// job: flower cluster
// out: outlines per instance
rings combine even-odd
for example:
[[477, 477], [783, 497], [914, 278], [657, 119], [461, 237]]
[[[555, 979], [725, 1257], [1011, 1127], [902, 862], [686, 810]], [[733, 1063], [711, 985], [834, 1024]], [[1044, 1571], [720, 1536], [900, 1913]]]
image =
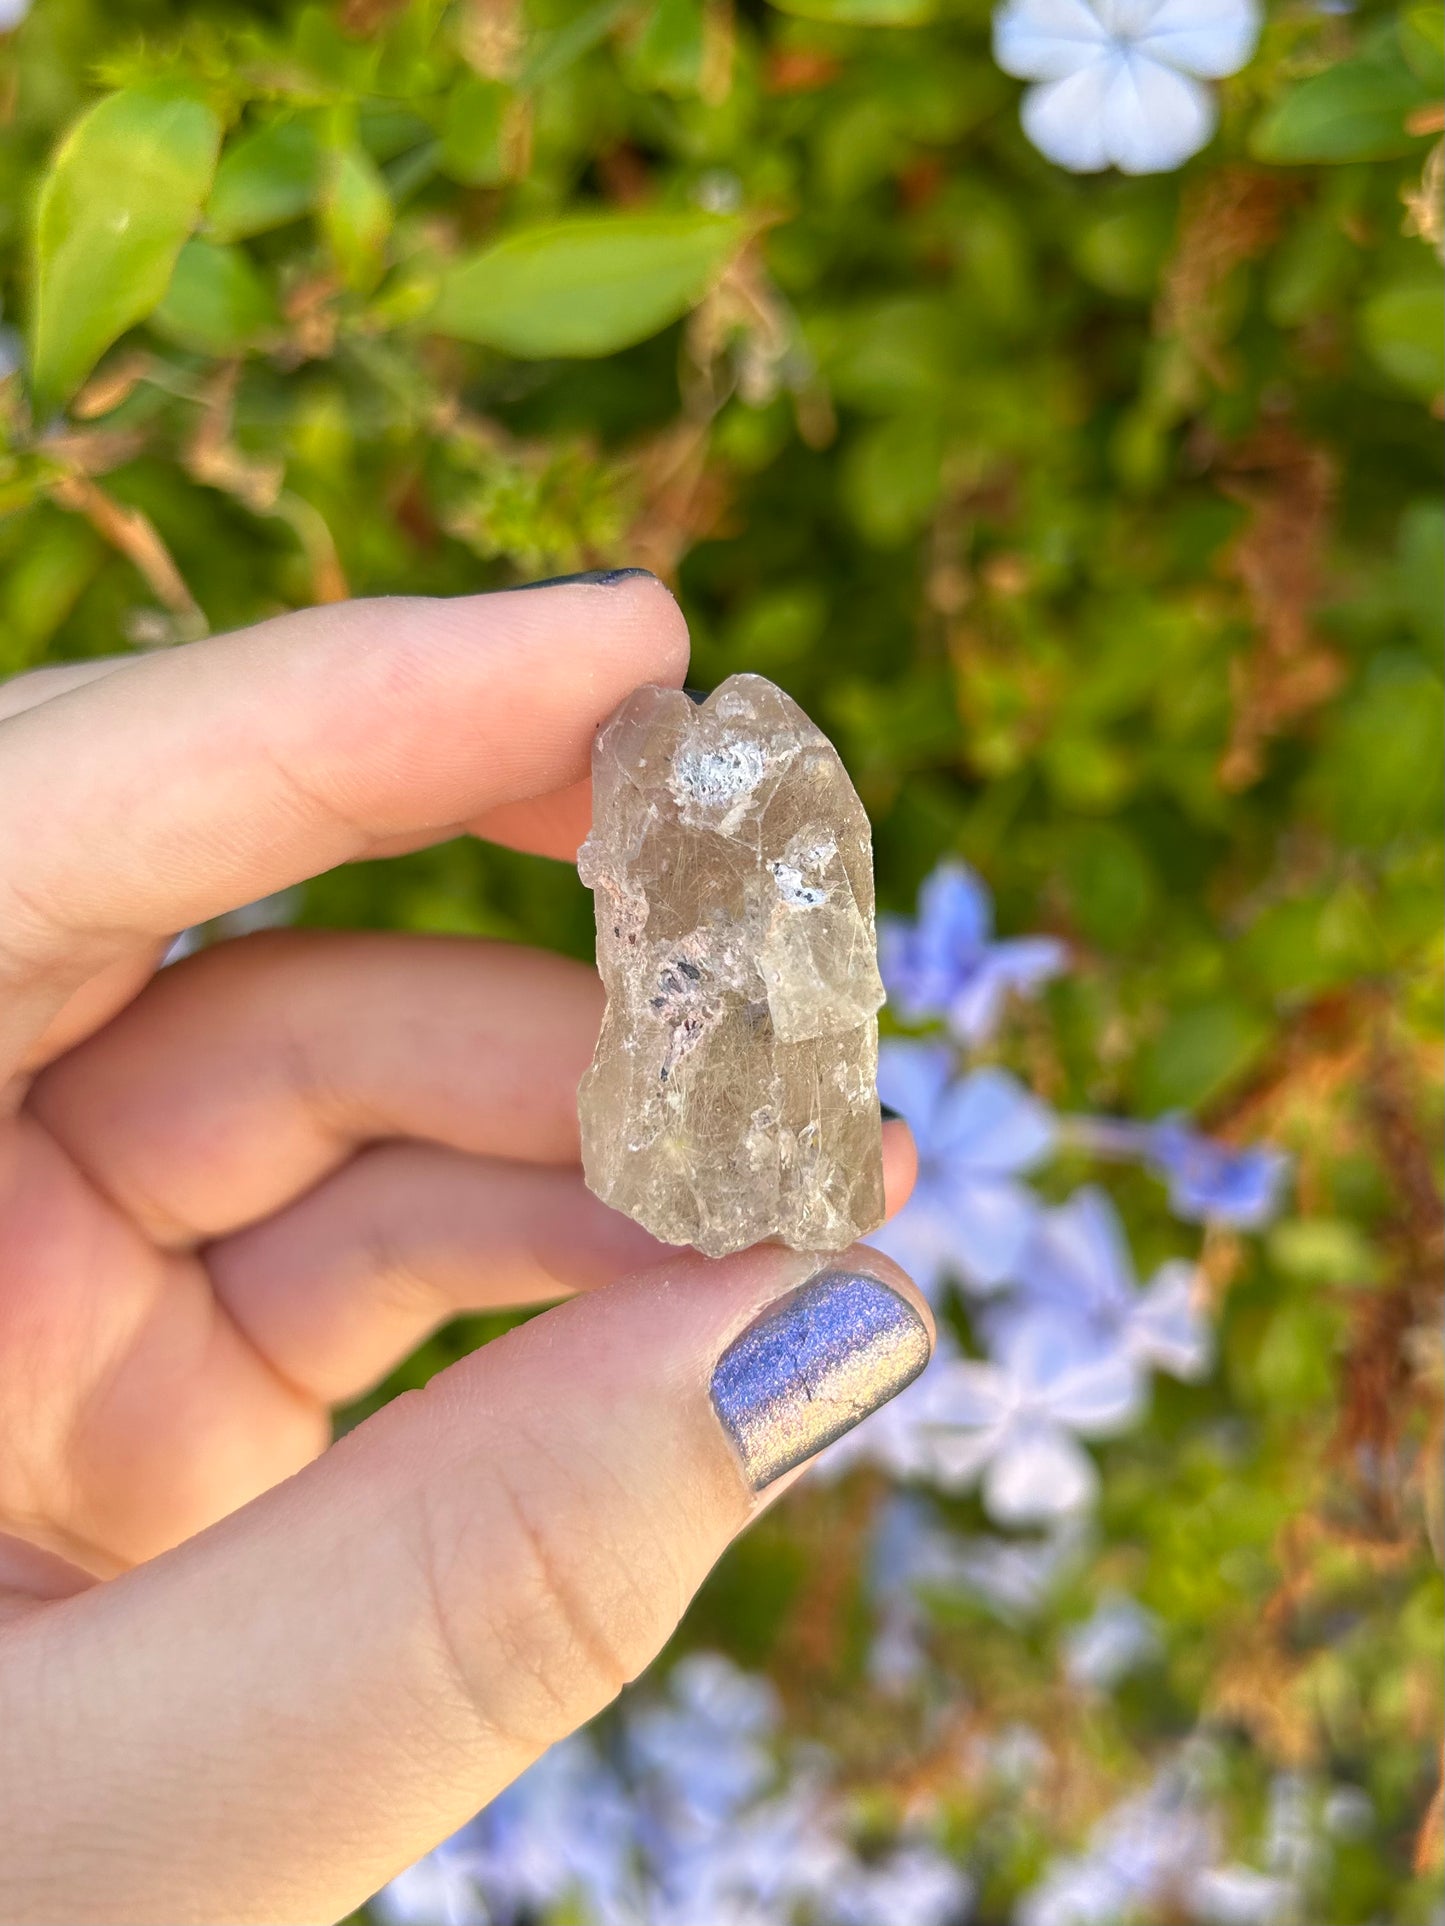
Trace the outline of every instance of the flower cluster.
[[1198, 1736], [1187, 1743], [1143, 1791], [1126, 1799], [1096, 1826], [1083, 1853], [1057, 1862], [1024, 1898], [1016, 1916], [1016, 1926], [1113, 1926], [1121, 1920], [1163, 1916], [1196, 1926], [1298, 1926], [1305, 1887], [1323, 1852], [1305, 1786], [1297, 1777], [1282, 1774], [1273, 1785], [1262, 1853], [1264, 1868], [1223, 1860], [1220, 1819], [1210, 1800], [1208, 1787], [1215, 1763], [1212, 1744]]
[[[1056, 1117], [1008, 1072], [989, 1065], [959, 1071], [952, 1046], [932, 1039], [891, 1039], [880, 1048], [879, 1093], [910, 1122], [919, 1150], [919, 1179], [910, 1205], [872, 1240], [904, 1266], [935, 1301], [954, 1282], [975, 1302], [970, 1325], [985, 1354], [967, 1357], [945, 1329], [939, 1360], [912, 1388], [832, 1449], [827, 1461], [833, 1471], [868, 1458], [895, 1476], [956, 1490], [978, 1483], [989, 1516], [1008, 1526], [1035, 1524], [1084, 1510], [1097, 1494], [1097, 1469], [1081, 1441], [1119, 1435], [1144, 1416], [1154, 1371], [1194, 1380], [1210, 1368], [1211, 1344], [1191, 1262], [1171, 1259], [1140, 1285], [1115, 1208], [1103, 1191], [1088, 1185], [1049, 1208], [1028, 1180], [1061, 1142], [1110, 1158], [1131, 1158], [1165, 1180], [1174, 1212], [1185, 1220], [1252, 1229], [1267, 1221], [1280, 1202], [1287, 1164], [1277, 1151], [1218, 1144], [1175, 1116], [1143, 1125], [1114, 1119]], [[981, 882], [959, 863], [948, 863], [924, 884], [916, 923], [887, 923], [880, 957], [892, 1005], [904, 1018], [941, 1018], [955, 1038], [975, 1044], [991, 1038], [1011, 994], [1030, 994], [1064, 966], [1063, 947], [1049, 939], [992, 940], [992, 908]]]
[[789, 1926], [805, 1919], [815, 1926], [952, 1926], [969, 1911], [971, 1888], [966, 1875], [926, 1838], [903, 1839], [881, 1856], [859, 1855], [847, 1802], [833, 1785], [830, 1763], [816, 1748], [784, 1755], [772, 1687], [714, 1654], [696, 1654], [674, 1666], [665, 1695], [636, 1694], [620, 1708], [606, 1748], [586, 1733], [559, 1743], [465, 1829], [390, 1884], [372, 1905], [388, 1926], [518, 1926], [553, 1914], [589, 1926]]

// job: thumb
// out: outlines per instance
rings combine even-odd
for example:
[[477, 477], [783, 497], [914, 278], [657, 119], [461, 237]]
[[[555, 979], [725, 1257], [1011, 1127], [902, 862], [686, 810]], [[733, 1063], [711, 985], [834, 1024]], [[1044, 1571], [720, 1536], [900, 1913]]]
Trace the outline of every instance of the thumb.
[[86, 1594], [41, 1605], [5, 1628], [0, 1650], [0, 1802], [13, 1821], [0, 1867], [0, 1918], [25, 1922], [310, 1921], [339, 1917], [471, 1815], [558, 1738], [596, 1713], [657, 1654], [716, 1557], [794, 1468], [909, 1383], [928, 1360], [931, 1325], [911, 1286], [879, 1253], [859, 1247], [830, 1260], [765, 1247], [714, 1263], [689, 1255], [531, 1321], [380, 1412], [297, 1477], [171, 1553]]

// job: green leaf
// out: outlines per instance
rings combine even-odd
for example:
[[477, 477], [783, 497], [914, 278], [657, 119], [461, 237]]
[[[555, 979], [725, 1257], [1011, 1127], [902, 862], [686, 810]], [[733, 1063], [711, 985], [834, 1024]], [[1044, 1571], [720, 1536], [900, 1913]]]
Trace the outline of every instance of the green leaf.
[[1393, 652], [1374, 658], [1364, 685], [1335, 710], [1325, 738], [1326, 751], [1311, 785], [1337, 833], [1349, 844], [1378, 849], [1399, 838], [1436, 833], [1445, 801], [1445, 723], [1440, 679], [1416, 659]]
[[293, 117], [265, 124], [228, 147], [220, 162], [207, 209], [207, 226], [215, 240], [235, 241], [285, 224], [310, 211], [321, 181], [322, 147], [313, 121]]
[[385, 246], [393, 224], [393, 205], [385, 179], [365, 148], [355, 141], [341, 141], [326, 154], [319, 207], [320, 225], [347, 286], [361, 291], [370, 288], [379, 279], [384, 263]]
[[706, 56], [706, 23], [702, 0], [656, 0], [634, 47], [629, 65], [632, 76], [639, 85], [680, 97], [697, 94], [702, 81]]
[[213, 179], [221, 131], [217, 117], [203, 101], [168, 84], [129, 88], [104, 98], [86, 113], [62, 142], [40, 193], [34, 240], [32, 339], [33, 398], [37, 415], [42, 419], [75, 391], [107, 348], [128, 328], [148, 316], [163, 296], [182, 245], [195, 224]]
[[523, 145], [518, 136], [522, 105], [514, 91], [501, 82], [468, 74], [453, 88], [447, 100], [442, 129], [441, 167], [448, 176], [468, 186], [486, 187], [499, 185], [515, 176]]
[[1209, 1100], [1252, 1065], [1269, 1037], [1268, 1027], [1250, 1008], [1232, 999], [1222, 998], [1177, 1011], [1172, 1015], [1142, 1063], [1138, 1081], [1139, 1106], [1146, 1115], [1178, 1109], [1193, 1110]]
[[925, 524], [936, 505], [941, 488], [946, 439], [944, 426], [936, 412], [919, 416], [901, 415], [864, 427], [846, 449], [838, 472], [841, 496], [857, 529], [871, 545], [884, 549], [904, 542]]
[[1396, 575], [1401, 603], [1416, 634], [1428, 645], [1438, 649], [1445, 640], [1445, 514], [1439, 501], [1425, 498], [1412, 503], [1403, 513], [1397, 543]]
[[1377, 947], [1367, 905], [1352, 886], [1341, 886], [1331, 893], [1317, 893], [1267, 906], [1235, 945], [1236, 967], [1271, 997], [1313, 995], [1345, 982], [1378, 965]]
[[209, 354], [223, 356], [241, 353], [278, 326], [279, 318], [270, 290], [249, 257], [238, 247], [221, 246], [195, 237], [181, 249], [166, 295], [151, 317], [151, 325], [177, 344]]
[[1328, 1301], [1309, 1300], [1284, 1305], [1273, 1314], [1262, 1335], [1253, 1363], [1256, 1382], [1272, 1413], [1287, 1416], [1328, 1402], [1334, 1389], [1340, 1318], [1339, 1310]]
[[1279, 100], [1255, 128], [1249, 145], [1256, 159], [1277, 163], [1335, 163], [1392, 158], [1414, 152], [1420, 141], [1405, 131], [1406, 116], [1427, 97], [1419, 79], [1402, 65], [1372, 57], [1351, 60], [1325, 70], [1301, 82]]
[[42, 658], [46, 643], [66, 618], [106, 557], [107, 550], [87, 522], [76, 516], [62, 513], [47, 504], [28, 512], [22, 540], [0, 579], [0, 675], [19, 673]]
[[626, 0], [597, 0], [597, 4], [585, 10], [549, 34], [538, 37], [530, 46], [518, 79], [518, 86], [525, 91], [538, 87], [562, 74], [605, 38], [624, 11]]
[[1384, 287], [1365, 304], [1361, 319], [1363, 342], [1376, 364], [1398, 384], [1428, 401], [1445, 391], [1445, 289], [1433, 274], [1429, 279], [1405, 280]]
[[1287, 1275], [1313, 1285], [1344, 1287], [1374, 1284], [1381, 1272], [1381, 1259], [1355, 1224], [1338, 1218], [1290, 1218], [1276, 1225], [1267, 1239], [1271, 1262]]
[[379, 164], [393, 160], [433, 138], [434, 128], [429, 120], [403, 104], [378, 100], [363, 100], [358, 103], [356, 117], [356, 134], [362, 146]]
[[1123, 829], [1110, 822], [1080, 822], [1063, 840], [1062, 866], [1076, 921], [1087, 938], [1102, 947], [1120, 949], [1137, 941], [1157, 912], [1159, 887], [1146, 855]]
[[655, 334], [695, 304], [746, 236], [746, 222], [697, 212], [599, 215], [530, 228], [451, 265], [442, 277], [437, 300], [424, 325], [431, 331], [497, 348], [519, 357], [596, 356], [612, 353]]
[[836, 24], [903, 27], [921, 25], [932, 19], [936, 11], [936, 0], [772, 0], [780, 11], [803, 18]]
[[1084, 221], [1070, 241], [1074, 257], [1082, 273], [1096, 286], [1119, 299], [1139, 299], [1154, 289], [1173, 240], [1172, 207], [1160, 197], [1139, 195], [1116, 207], [1106, 204]]
[[1407, 8], [1400, 17], [1398, 33], [1401, 51], [1412, 72], [1437, 95], [1445, 89], [1445, 6], [1434, 4]]

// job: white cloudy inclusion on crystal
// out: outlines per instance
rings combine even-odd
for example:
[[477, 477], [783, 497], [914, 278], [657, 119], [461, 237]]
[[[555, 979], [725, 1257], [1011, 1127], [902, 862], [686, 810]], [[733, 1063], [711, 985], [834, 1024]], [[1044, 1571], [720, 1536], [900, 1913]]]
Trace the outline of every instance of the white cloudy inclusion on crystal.
[[664, 1240], [718, 1256], [773, 1238], [800, 1250], [837, 1251], [883, 1221], [881, 1129], [876, 1091], [877, 1011], [884, 999], [877, 962], [869, 821], [834, 748], [791, 698], [759, 675], [737, 675], [697, 706], [679, 690], [645, 686], [629, 697], [597, 736], [593, 756], [594, 826], [579, 855], [579, 873], [595, 895], [599, 964], [608, 1004], [595, 1056], [579, 1092], [584, 1169], [592, 1191]]

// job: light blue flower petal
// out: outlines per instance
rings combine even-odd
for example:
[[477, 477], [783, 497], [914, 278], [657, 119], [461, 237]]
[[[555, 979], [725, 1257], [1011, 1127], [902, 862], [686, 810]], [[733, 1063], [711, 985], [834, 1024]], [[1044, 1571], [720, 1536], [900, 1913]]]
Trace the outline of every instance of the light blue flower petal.
[[916, 1926], [948, 1926], [964, 1917], [972, 1899], [973, 1883], [965, 1873], [934, 1847], [917, 1844], [903, 1846], [881, 1861], [850, 1868], [843, 1882], [835, 1882], [828, 1915], [830, 1926]]
[[996, 1433], [1006, 1426], [1018, 1405], [1017, 1386], [1010, 1372], [993, 1363], [957, 1356], [940, 1366], [936, 1362], [919, 1382], [923, 1388], [914, 1404], [914, 1415], [920, 1424], [941, 1429], [963, 1429]]
[[1061, 1642], [1065, 1671], [1072, 1684], [1095, 1691], [1108, 1692], [1128, 1674], [1157, 1657], [1162, 1644], [1158, 1619], [1128, 1595], [1112, 1591], [1102, 1596], [1090, 1618], [1067, 1633]]
[[1210, 1139], [1179, 1118], [1167, 1117], [1146, 1128], [1142, 1147], [1146, 1157], [1169, 1183], [1171, 1209], [1185, 1221], [1212, 1221], [1239, 1229], [1256, 1229], [1269, 1222], [1279, 1209], [1290, 1166], [1287, 1156], [1269, 1146], [1235, 1147]]
[[944, 1492], [955, 1493], [967, 1490], [992, 1463], [999, 1439], [993, 1432], [962, 1428], [929, 1433], [927, 1479]]
[[904, 1269], [925, 1296], [934, 1300], [958, 1273], [952, 1222], [946, 1210], [932, 1204], [927, 1194], [916, 1193], [907, 1206], [893, 1219], [868, 1236], [865, 1242], [889, 1256]]
[[1107, 1435], [1127, 1427], [1143, 1410], [1146, 1389], [1137, 1366], [1121, 1345], [1103, 1345], [1085, 1329], [1048, 1312], [1019, 1318], [1000, 1332], [1000, 1359], [1031, 1410], [1087, 1435]]
[[1063, 78], [1097, 61], [1107, 50], [1109, 35], [1096, 10], [1084, 0], [1014, 0], [996, 14], [994, 22], [994, 58], [1005, 72], [1022, 79], [1045, 81]]
[[950, 1248], [960, 1280], [974, 1291], [994, 1291], [1017, 1278], [1023, 1254], [1029, 1243], [1041, 1208], [1034, 1191], [1008, 1177], [962, 1176], [952, 1185], [940, 1184], [940, 1196], [951, 1199], [944, 1221], [951, 1227]]
[[1071, 171], [1090, 174], [1108, 168], [1113, 158], [1104, 118], [1105, 101], [1120, 60], [1116, 54], [1101, 52], [1088, 67], [1027, 90], [1020, 109], [1024, 132], [1046, 158]]
[[1121, 55], [1105, 96], [1102, 111], [1105, 144], [1110, 160], [1124, 173], [1135, 175], [1172, 171], [1209, 142], [1217, 122], [1217, 111], [1212, 94], [1195, 80], [1131, 48]]
[[1300, 1886], [1292, 1879], [1260, 1871], [1241, 1864], [1204, 1868], [1191, 1883], [1191, 1898], [1196, 1918], [1226, 1926], [1287, 1926], [1288, 1921], [1299, 1919]]
[[963, 1043], [977, 1045], [989, 1041], [997, 1029], [1011, 986], [1007, 980], [996, 968], [991, 954], [986, 954], [971, 973], [962, 980], [947, 1005], [946, 1020], [950, 1032]]
[[979, 949], [989, 941], [993, 925], [992, 898], [982, 882], [969, 866], [957, 860], [940, 862], [921, 887], [918, 898], [919, 920], [931, 943], [952, 953]]
[[990, 946], [980, 957], [975, 969], [962, 981], [947, 1010], [948, 1026], [965, 1043], [987, 1042], [996, 1029], [1006, 1001], [1012, 994], [1030, 995], [1065, 966], [1067, 955], [1063, 945], [1050, 938], [1010, 939]]
[[1021, 1525], [1056, 1518], [1087, 1508], [1097, 1495], [1098, 1475], [1091, 1458], [1069, 1434], [1056, 1426], [1040, 1423], [1019, 1430], [989, 1464], [983, 1476], [982, 1495], [985, 1507], [996, 1523]]
[[1052, 1415], [1062, 1424], [1086, 1437], [1108, 1437], [1128, 1429], [1142, 1417], [1148, 1402], [1148, 1384], [1141, 1373], [1123, 1351], [1103, 1352], [1056, 1380], [1049, 1388], [1048, 1407]]
[[1253, 0], [1162, 0], [1136, 43], [1139, 51], [1162, 64], [1205, 79], [1219, 79], [1239, 71], [1250, 60], [1258, 41], [1262, 14]]
[[1130, 1318], [1126, 1337], [1131, 1352], [1137, 1359], [1182, 1379], [1193, 1380], [1206, 1376], [1212, 1362], [1213, 1350], [1212, 1332], [1195, 1306], [1197, 1276], [1194, 1265], [1177, 1260], [1162, 1265]]
[[1077, 1190], [1065, 1204], [1042, 1215], [1021, 1265], [1028, 1294], [1072, 1310], [1077, 1316], [1097, 1320], [1121, 1318], [1134, 1303], [1136, 1284], [1132, 1261], [1116, 1211], [1106, 1194], [1092, 1185]]
[[888, 999], [910, 1022], [926, 1016], [930, 1013], [917, 1005], [918, 976], [914, 927], [908, 919], [892, 915], [880, 915], [877, 920], [878, 961], [881, 976], [888, 994]]
[[936, 1116], [942, 1096], [954, 1072], [953, 1053], [944, 1045], [889, 1039], [879, 1045], [878, 1086], [880, 1100], [904, 1116], [922, 1149], [933, 1142]]
[[1025, 937], [1005, 940], [995, 945], [993, 953], [995, 966], [1007, 979], [1011, 986], [1022, 993], [1030, 992], [1042, 983], [1061, 973], [1067, 967], [1068, 955], [1067, 945], [1052, 937]]
[[968, 1075], [947, 1091], [937, 1109], [929, 1152], [977, 1174], [1012, 1174], [1035, 1167], [1054, 1145], [1055, 1125], [1051, 1112], [1007, 1071], [988, 1066]]
[[920, 889], [917, 922], [888, 917], [880, 920], [880, 969], [891, 1000], [911, 1020], [944, 1013], [957, 990], [987, 956], [992, 922], [992, 902], [984, 886], [966, 865], [951, 860], [938, 865]]

